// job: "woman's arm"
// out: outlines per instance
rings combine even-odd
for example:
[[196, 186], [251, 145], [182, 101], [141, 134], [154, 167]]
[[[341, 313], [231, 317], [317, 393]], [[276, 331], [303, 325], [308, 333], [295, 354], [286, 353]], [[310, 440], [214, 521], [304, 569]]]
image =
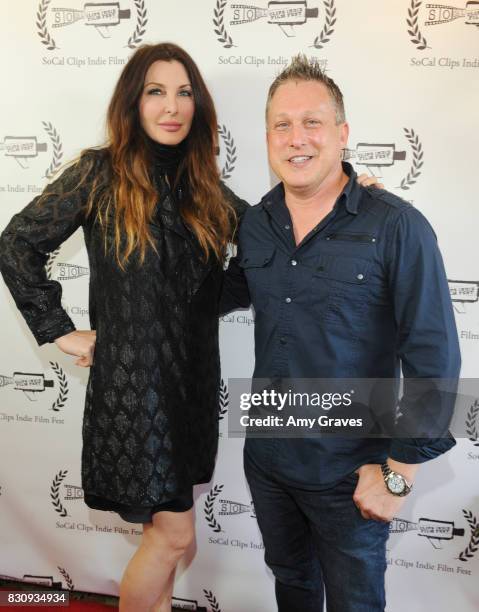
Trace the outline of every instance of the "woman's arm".
[[20, 212], [14, 216], [0, 237], [0, 270], [16, 304], [39, 345], [50, 342], [75, 330], [75, 326], [61, 304], [62, 287], [59, 282], [49, 279], [46, 274], [45, 266], [49, 254], [57, 248], [83, 223], [89, 190], [88, 179], [82, 179], [88, 169], [94, 166], [91, 154], [87, 153], [74, 165], [66, 169], [58, 179], [46, 187], [42, 196], [37, 197]]

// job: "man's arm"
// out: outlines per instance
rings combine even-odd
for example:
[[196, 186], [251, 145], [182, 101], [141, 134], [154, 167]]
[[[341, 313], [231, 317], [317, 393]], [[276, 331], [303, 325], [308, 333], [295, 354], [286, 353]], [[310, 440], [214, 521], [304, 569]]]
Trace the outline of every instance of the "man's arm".
[[[427, 405], [428, 394], [408, 394], [408, 381], [424, 379], [423, 391], [429, 386], [429, 381], [444, 379], [457, 382], [460, 369], [460, 352], [452, 305], [442, 258], [438, 248], [435, 234], [427, 221], [417, 209], [407, 208], [398, 218], [388, 239], [389, 250], [388, 259], [389, 284], [398, 331], [397, 348], [405, 381], [405, 394], [401, 404], [401, 413], [418, 427], [423, 419], [423, 431], [427, 434], [428, 419], [435, 418], [445, 424], [445, 430], [441, 437], [403, 437], [392, 440], [388, 462], [390, 468], [401, 474], [412, 484], [419, 464], [434, 458], [450, 449], [456, 443], [447, 431], [452, 394], [429, 395], [430, 403], [439, 396], [439, 402], [432, 406]], [[391, 520], [406, 498], [392, 495], [386, 489], [380, 465], [366, 465], [359, 468], [360, 478], [354, 499], [364, 517], [380, 520]], [[421, 419], [421, 409], [425, 417]]]

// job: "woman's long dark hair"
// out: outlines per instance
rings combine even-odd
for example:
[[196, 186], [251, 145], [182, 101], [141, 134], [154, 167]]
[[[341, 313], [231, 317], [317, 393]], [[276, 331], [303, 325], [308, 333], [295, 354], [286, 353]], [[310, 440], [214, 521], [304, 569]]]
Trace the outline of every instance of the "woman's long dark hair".
[[157, 204], [157, 194], [152, 178], [145, 132], [140, 124], [139, 103], [148, 69], [156, 61], [179, 61], [184, 67], [190, 80], [195, 107], [191, 128], [187, 137], [186, 158], [180, 169], [185, 173], [189, 196], [182, 201], [181, 213], [184, 220], [194, 232], [207, 259], [212, 252], [221, 261], [234, 230], [235, 214], [230, 204], [225, 200], [220, 187], [220, 179], [216, 161], [217, 121], [213, 100], [195, 63], [183, 49], [171, 42], [152, 45], [144, 45], [135, 52], [124, 68], [116, 85], [107, 113], [108, 150], [112, 172], [111, 187], [107, 190], [93, 187], [88, 204], [88, 213], [94, 213], [106, 232], [109, 218], [114, 218], [115, 251], [118, 264], [123, 267], [133, 252], [138, 250], [142, 262], [148, 245], [154, 246], [148, 227]]

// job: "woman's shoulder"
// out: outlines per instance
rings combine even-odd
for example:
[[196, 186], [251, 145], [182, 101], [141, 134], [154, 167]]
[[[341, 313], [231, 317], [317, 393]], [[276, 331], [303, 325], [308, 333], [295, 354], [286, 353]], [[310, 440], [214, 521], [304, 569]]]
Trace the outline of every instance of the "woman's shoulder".
[[91, 169], [107, 169], [110, 164], [110, 152], [108, 147], [93, 147], [82, 150], [75, 164], [78, 168], [83, 170], [91, 167]]

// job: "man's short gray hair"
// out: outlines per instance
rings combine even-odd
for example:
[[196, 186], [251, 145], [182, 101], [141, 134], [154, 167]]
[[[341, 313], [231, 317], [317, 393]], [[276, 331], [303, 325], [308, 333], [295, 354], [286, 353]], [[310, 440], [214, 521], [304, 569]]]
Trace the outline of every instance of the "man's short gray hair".
[[266, 120], [271, 101], [277, 89], [286, 82], [291, 81], [314, 81], [323, 84], [327, 89], [335, 107], [337, 124], [346, 122], [343, 97], [342, 92], [333, 80], [325, 74], [320, 65], [319, 61], [314, 58], [308, 59], [305, 54], [300, 53], [293, 57], [290, 63], [274, 80], [269, 89], [266, 105]]

